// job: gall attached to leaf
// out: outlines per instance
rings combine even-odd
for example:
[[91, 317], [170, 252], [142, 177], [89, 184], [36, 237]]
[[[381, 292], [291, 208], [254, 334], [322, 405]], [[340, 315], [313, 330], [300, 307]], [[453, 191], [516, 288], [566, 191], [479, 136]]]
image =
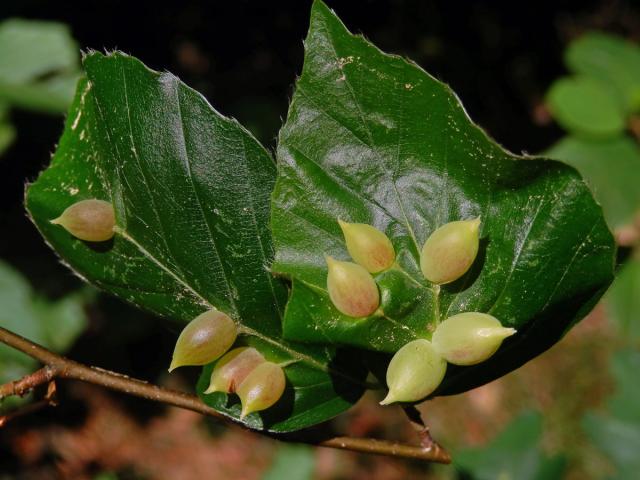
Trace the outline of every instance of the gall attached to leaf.
[[52, 224], [60, 225], [65, 228], [68, 232], [77, 238], [85, 241], [94, 242], [100, 242], [109, 240], [114, 236], [115, 218], [114, 208], [111, 203], [102, 200], [94, 199], [89, 199], [77, 202], [70, 206], [57, 218], [51, 221]]
[[498, 350], [504, 339], [516, 333], [516, 329], [503, 327], [499, 320], [490, 315], [477, 312], [467, 312], [452, 316], [438, 325], [432, 337], [432, 342], [436, 351], [450, 363], [457, 365], [475, 365], [488, 359]]
[[170, 372], [176, 368], [183, 366], [197, 366], [211, 363], [225, 353], [233, 344], [237, 336], [237, 326], [229, 316], [217, 310], [210, 310], [199, 315], [190, 322], [182, 331], [176, 343], [171, 364], [169, 368]]
[[425, 339], [418, 339], [408, 343], [395, 353], [387, 369], [386, 378], [389, 391], [384, 400], [379, 403], [385, 405], [396, 402], [415, 402], [423, 399], [433, 392], [441, 383], [446, 371], [447, 363], [435, 350], [430, 342]]
[[241, 401], [242, 405], [241, 420], [250, 413], [264, 410], [275, 404], [281, 397], [284, 391], [286, 384], [286, 379], [282, 367], [272, 362], [264, 362], [259, 365], [248, 374], [244, 380], [239, 386], [236, 391]]
[[255, 348], [249, 347], [240, 347], [227, 352], [216, 364], [211, 375], [210, 384], [205, 393], [207, 394], [217, 392], [234, 393], [237, 388], [252, 371], [259, 365], [266, 361], [264, 357]]
[[330, 256], [325, 256], [328, 268], [327, 287], [330, 298], [336, 308], [342, 313], [348, 316], [357, 318], [371, 315], [378, 309], [380, 302], [380, 297], [377, 285], [369, 272], [361, 266], [351, 262], [338, 261]]
[[433, 232], [426, 241], [421, 252], [420, 264], [422, 272], [426, 279], [436, 284], [445, 284], [455, 281], [467, 272], [475, 260], [479, 246], [479, 234], [480, 218], [471, 220], [457, 221], [447, 223]]
[[353, 260], [371, 273], [377, 273], [385, 270], [391, 267], [395, 261], [395, 250], [389, 238], [381, 231], [370, 225], [359, 223], [348, 223], [341, 220], [337, 220], [343, 232], [348, 252]]

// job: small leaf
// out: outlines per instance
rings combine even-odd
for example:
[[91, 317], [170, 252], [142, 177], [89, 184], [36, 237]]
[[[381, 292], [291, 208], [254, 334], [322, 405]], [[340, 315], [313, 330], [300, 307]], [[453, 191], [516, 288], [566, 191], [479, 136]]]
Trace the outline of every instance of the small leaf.
[[622, 132], [625, 126], [625, 113], [615, 97], [599, 80], [584, 75], [570, 78], [562, 78], [555, 81], [547, 94], [547, 102], [554, 117], [562, 127], [576, 134], [592, 138], [611, 138]]
[[601, 32], [589, 32], [571, 43], [565, 52], [565, 62], [568, 68], [578, 74], [586, 75], [595, 78], [612, 87], [620, 100], [626, 111], [637, 111], [640, 107], [640, 49], [638, 45], [617, 36]]
[[61, 23], [18, 19], [8, 19], [0, 24], [0, 99], [16, 106], [38, 110], [60, 112], [65, 111], [73, 97], [75, 86], [79, 77], [78, 48], [67, 26]]
[[[40, 232], [69, 266], [95, 285], [130, 302], [178, 322], [188, 322], [202, 312], [216, 307], [239, 324], [239, 344], [255, 347], [269, 360], [284, 364], [289, 383], [282, 400], [273, 408], [247, 418], [245, 423], [252, 428], [285, 431], [299, 429], [325, 420], [349, 408], [361, 396], [366, 373], [353, 358], [341, 363], [342, 354], [331, 348], [299, 346], [282, 340], [280, 319], [288, 290], [267, 270], [273, 255], [268, 225], [270, 193], [275, 179], [275, 165], [268, 152], [236, 121], [223, 117], [211, 107], [203, 97], [170, 74], [151, 71], [136, 59], [117, 52], [107, 56], [92, 52], [84, 60], [87, 78], [81, 81], [65, 127], [65, 131], [50, 166], [27, 191], [27, 207]], [[109, 201], [115, 206], [117, 233], [111, 241], [98, 245], [76, 239], [50, 221], [72, 204], [87, 197]], [[239, 419], [240, 409], [237, 397], [219, 393], [204, 395], [211, 373], [211, 364], [205, 370], [197, 387], [204, 401], [225, 414]]]
[[548, 150], [545, 155], [564, 162], [574, 167], [583, 175], [590, 185], [598, 202], [602, 205], [606, 219], [612, 229], [623, 226], [631, 222], [640, 208], [640, 149], [636, 143], [629, 138], [622, 136], [607, 140], [588, 140], [570, 136], [562, 139]]
[[[278, 144], [279, 173], [273, 197], [272, 220], [276, 257], [273, 270], [292, 279], [293, 287], [283, 324], [285, 338], [298, 341], [343, 344], [392, 353], [416, 338], [429, 338], [438, 322], [459, 312], [474, 311], [493, 314], [504, 325], [518, 330], [491, 359], [473, 367], [449, 368], [439, 393], [455, 393], [481, 384], [516, 368], [553, 344], [594, 305], [613, 278], [615, 246], [600, 209], [577, 171], [558, 162], [515, 156], [501, 148], [470, 120], [453, 92], [413, 63], [382, 52], [363, 38], [352, 34], [321, 1], [314, 2], [304, 64]], [[397, 266], [374, 276], [380, 290], [382, 315], [354, 319], [341, 314], [331, 303], [325, 285], [327, 272], [323, 255], [349, 258], [337, 219], [372, 225], [387, 235], [394, 245]], [[432, 232], [446, 222], [481, 217], [480, 250], [469, 272], [456, 282], [438, 287], [424, 280], [419, 264], [419, 250]]]

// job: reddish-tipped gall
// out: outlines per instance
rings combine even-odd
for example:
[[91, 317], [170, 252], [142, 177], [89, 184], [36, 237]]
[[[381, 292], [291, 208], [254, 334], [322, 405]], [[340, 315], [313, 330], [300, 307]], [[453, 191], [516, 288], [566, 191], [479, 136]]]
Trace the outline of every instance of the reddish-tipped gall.
[[236, 390], [242, 404], [241, 420], [250, 413], [264, 410], [275, 404], [281, 397], [284, 391], [286, 384], [286, 379], [282, 367], [272, 362], [263, 362], [250, 372]]
[[244, 380], [257, 366], [266, 361], [264, 357], [255, 348], [249, 347], [239, 347], [228, 352], [218, 360], [211, 375], [210, 384], [205, 392], [206, 394], [218, 391], [228, 393], [234, 393], [238, 387]]
[[445, 284], [455, 281], [467, 272], [473, 263], [477, 255], [479, 246], [479, 234], [480, 218], [471, 220], [457, 221], [447, 223], [433, 232], [426, 241], [421, 252], [420, 265], [425, 278], [436, 284]]
[[336, 308], [345, 315], [356, 318], [369, 316], [379, 308], [380, 296], [376, 283], [370, 273], [363, 267], [354, 263], [337, 260], [329, 256], [325, 256], [328, 268], [327, 287], [330, 298]]
[[234, 342], [237, 336], [237, 328], [233, 320], [222, 312], [215, 310], [210, 310], [199, 315], [190, 322], [182, 331], [176, 343], [171, 364], [169, 368], [170, 372], [176, 368], [183, 366], [195, 366], [204, 365], [214, 361], [226, 352]]
[[338, 220], [344, 236], [348, 252], [353, 260], [371, 273], [377, 273], [385, 270], [391, 267], [395, 261], [395, 250], [389, 238], [381, 231], [370, 225], [361, 223], [350, 223]]
[[515, 329], [502, 326], [499, 320], [490, 315], [477, 312], [466, 312], [449, 317], [437, 326], [432, 338], [432, 342], [436, 351], [450, 363], [457, 365], [474, 365], [486, 360], [495, 353], [506, 338], [516, 333]]

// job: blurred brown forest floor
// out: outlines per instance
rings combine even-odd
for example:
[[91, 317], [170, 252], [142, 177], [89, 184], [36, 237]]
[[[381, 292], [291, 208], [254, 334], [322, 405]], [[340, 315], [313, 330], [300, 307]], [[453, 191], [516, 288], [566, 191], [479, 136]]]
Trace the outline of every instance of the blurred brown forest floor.
[[[206, 478], [233, 479], [259, 479], [271, 463], [279, 442], [239, 429], [220, 426], [194, 413], [174, 408], [160, 408], [85, 384], [71, 383], [62, 386], [64, 402], [58, 409], [15, 420], [7, 426], [0, 439], [0, 449], [11, 456], [22, 472], [16, 479], [93, 479], [99, 471], [119, 472], [118, 478], [165, 479], [182, 480]], [[563, 453], [569, 457], [568, 479], [595, 478], [606, 472], [606, 465], [581, 434], [580, 421], [585, 411], [599, 406], [611, 389], [607, 363], [613, 343], [602, 309], [598, 308], [552, 349], [517, 371], [464, 395], [438, 398], [423, 404], [420, 408], [435, 437], [454, 452], [460, 447], [482, 445], [495, 436], [520, 410], [531, 409], [544, 412], [545, 426], [544, 449], [549, 453]], [[394, 479], [455, 478], [451, 467], [433, 467], [415, 462], [322, 449], [316, 449], [315, 479]], [[335, 421], [340, 430], [350, 435], [415, 441], [414, 433], [399, 408], [379, 408], [377, 395], [370, 393], [363, 398], [355, 409]], [[69, 424], [70, 412], [75, 412], [73, 421]]]

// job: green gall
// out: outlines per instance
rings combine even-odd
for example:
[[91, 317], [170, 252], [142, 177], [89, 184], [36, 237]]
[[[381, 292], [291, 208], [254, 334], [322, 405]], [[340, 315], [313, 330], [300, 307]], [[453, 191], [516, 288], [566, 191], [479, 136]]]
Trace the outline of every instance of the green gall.
[[237, 328], [233, 320], [225, 314], [216, 310], [211, 310], [201, 314], [192, 320], [182, 331], [176, 343], [171, 364], [169, 368], [169, 373], [180, 366], [198, 366], [211, 363], [225, 353], [233, 344], [237, 336]]
[[385, 405], [396, 402], [414, 402], [424, 399], [440, 385], [445, 375], [447, 363], [435, 350], [431, 342], [425, 339], [418, 339], [408, 343], [395, 353], [387, 369], [386, 378], [389, 391], [385, 399], [379, 403]]
[[432, 337], [432, 342], [436, 351], [450, 363], [464, 366], [477, 364], [486, 360], [498, 350], [504, 339], [516, 333], [516, 329], [503, 327], [499, 320], [490, 315], [477, 312], [467, 312], [452, 316], [438, 325]]
[[285, 389], [286, 381], [283, 369], [277, 364], [270, 362], [264, 362], [251, 371], [237, 389], [237, 393], [242, 403], [241, 420], [250, 413], [264, 410], [270, 407], [280, 399]]
[[259, 365], [265, 362], [265, 358], [254, 348], [250, 347], [240, 347], [227, 352], [216, 364], [211, 375], [210, 384], [204, 393], [208, 394], [218, 391], [228, 393], [234, 393], [237, 388], [252, 371]]
[[57, 218], [50, 223], [62, 226], [71, 234], [79, 239], [91, 242], [100, 242], [109, 240], [114, 236], [115, 218], [114, 208], [111, 203], [102, 200], [92, 199], [77, 202], [70, 206]]
[[371, 273], [378, 273], [391, 267], [395, 261], [395, 250], [389, 238], [382, 232], [373, 226], [361, 223], [348, 223], [338, 219], [338, 221], [344, 236], [347, 249], [352, 259]]
[[379, 308], [380, 296], [376, 283], [370, 273], [363, 267], [354, 263], [337, 260], [329, 256], [325, 256], [328, 268], [327, 287], [330, 298], [336, 308], [342, 313], [348, 316], [357, 318], [369, 316]]
[[457, 221], [447, 223], [433, 232], [426, 241], [421, 252], [420, 265], [425, 278], [436, 284], [446, 284], [456, 280], [466, 273], [473, 263], [477, 255], [479, 244], [479, 234], [480, 218], [471, 220]]

